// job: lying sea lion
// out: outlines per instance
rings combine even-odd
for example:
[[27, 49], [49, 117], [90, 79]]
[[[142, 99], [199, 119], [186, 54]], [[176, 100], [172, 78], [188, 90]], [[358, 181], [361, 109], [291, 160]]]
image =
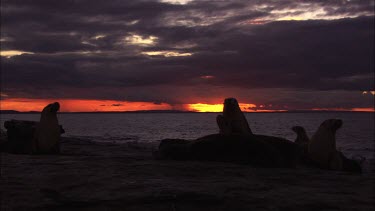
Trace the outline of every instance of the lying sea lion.
[[156, 159], [169, 160], [187, 160], [210, 161], [228, 162], [242, 164], [247, 164], [256, 167], [267, 167], [290, 168], [295, 168], [297, 159], [294, 147], [294, 143], [281, 138], [269, 136], [257, 135], [250, 136], [238, 135], [211, 134], [206, 136], [201, 137], [195, 140], [169, 139], [162, 140], [157, 151], [153, 154]]
[[156, 150], [153, 154], [153, 155], [155, 159], [161, 159], [180, 160], [187, 160], [191, 159], [190, 150], [191, 145], [193, 142], [188, 140], [178, 139], [165, 139], [160, 142], [157, 152]]
[[249, 138], [252, 141], [258, 141], [266, 143], [270, 145], [278, 151], [282, 157], [279, 159], [283, 159], [283, 163], [284, 167], [296, 167], [297, 164], [299, 159], [299, 150], [298, 145], [291, 141], [284, 138], [274, 136], [255, 134]]
[[196, 139], [191, 145], [190, 152], [192, 160], [213, 161], [228, 162], [242, 164], [247, 164], [256, 167], [291, 167], [286, 162], [282, 153], [277, 148], [270, 144], [261, 140], [259, 140], [253, 136], [235, 135], [213, 134]]
[[217, 118], [217, 123], [219, 127], [220, 131], [221, 134], [228, 135], [234, 134], [237, 135], [252, 135], [252, 132], [244, 115], [241, 110], [237, 101], [235, 98], [227, 98], [224, 102], [223, 115], [218, 115]]
[[40, 121], [37, 127], [34, 137], [32, 149], [32, 153], [40, 153], [44, 154], [55, 153], [59, 153], [60, 149], [59, 148], [60, 136], [61, 132], [61, 127], [58, 123], [57, 114], [58, 109], [59, 110], [60, 106], [58, 102], [56, 102], [46, 106], [42, 111]]

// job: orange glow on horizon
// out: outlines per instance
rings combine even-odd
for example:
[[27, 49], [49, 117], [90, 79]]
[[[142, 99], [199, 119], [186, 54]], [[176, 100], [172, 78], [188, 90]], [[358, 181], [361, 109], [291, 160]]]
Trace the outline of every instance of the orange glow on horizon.
[[[177, 108], [167, 103], [162, 103], [158, 104], [150, 102], [132, 102], [126, 101], [104, 100], [69, 99], [37, 99], [15, 98], [10, 98], [6, 99], [0, 100], [0, 110], [14, 110], [22, 112], [37, 111], [42, 111], [45, 106], [54, 102], [59, 102], [61, 106], [60, 111], [63, 112], [116, 112], [129, 111], [152, 110], [173, 110]], [[214, 104], [196, 103], [194, 104], [183, 104], [180, 110], [195, 112], [223, 112], [223, 104]], [[239, 106], [243, 112], [286, 112], [289, 110], [283, 110], [267, 109], [265, 106], [252, 104], [240, 103]], [[375, 108], [314, 108], [306, 110], [317, 111], [334, 111], [369, 112], [375, 112]]]
[[351, 111], [355, 111], [366, 112], [375, 112], [375, 108], [352, 108]]
[[42, 111], [45, 106], [53, 102], [60, 102], [60, 111], [63, 112], [115, 112], [126, 111], [149, 110], [170, 110], [172, 109], [171, 105], [165, 103], [157, 104], [150, 102], [130, 102], [126, 101], [104, 100], [95, 100], [73, 99], [32, 99], [15, 98], [11, 99], [0, 100], [1, 106], [1, 110], [14, 110], [22, 112], [35, 111]]
[[[223, 110], [223, 104], [211, 104], [197, 103], [195, 104], [188, 104], [187, 106], [188, 110], [198, 112], [222, 112]], [[254, 104], [252, 104], [240, 103], [239, 106], [242, 112], [283, 112], [288, 110], [275, 110], [259, 109], [255, 109], [258, 107]]]
[[360, 112], [375, 112], [375, 108], [313, 108], [310, 110], [315, 111], [347, 111], [351, 112], [349, 111]]
[[209, 104], [197, 103], [195, 104], [188, 104], [188, 109], [192, 111], [201, 112], [222, 112], [223, 110], [223, 104]]

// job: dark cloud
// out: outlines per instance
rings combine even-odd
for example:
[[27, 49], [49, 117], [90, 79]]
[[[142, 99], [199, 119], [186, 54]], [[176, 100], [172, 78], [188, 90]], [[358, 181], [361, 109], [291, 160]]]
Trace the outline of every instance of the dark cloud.
[[[1, 58], [2, 82], [2, 92], [12, 97], [47, 98], [56, 97], [67, 98], [108, 99], [173, 103], [177, 104], [201, 99], [207, 102], [227, 95], [255, 99], [258, 103], [308, 106], [320, 106], [310, 102], [303, 96], [321, 100], [321, 106], [371, 106], [371, 100], [363, 100], [360, 92], [364, 90], [374, 90], [374, 30], [373, 1], [194, 1], [184, 5], [153, 1], [29, 1], [1, 0], [1, 51], [15, 50], [35, 53]], [[280, 18], [294, 16], [308, 17], [315, 20], [289, 21], [275, 21]], [[344, 100], [332, 105], [331, 96], [338, 91]], [[175, 56], [190, 52], [191, 56]], [[172, 51], [173, 56], [165, 54]]]

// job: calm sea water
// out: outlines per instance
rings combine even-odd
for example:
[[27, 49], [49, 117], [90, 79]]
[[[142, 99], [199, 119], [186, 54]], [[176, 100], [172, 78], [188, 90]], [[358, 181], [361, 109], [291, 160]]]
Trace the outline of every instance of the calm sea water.
[[[216, 125], [216, 118], [217, 114], [211, 113], [132, 113], [110, 114], [58, 114], [59, 123], [62, 124], [66, 132], [63, 136], [85, 138], [101, 142], [143, 142], [156, 145], [160, 139], [171, 138], [194, 139], [209, 134], [218, 132], [218, 128]], [[303, 126], [310, 137], [315, 132], [322, 121], [331, 118], [337, 118], [342, 119], [344, 123], [342, 128], [337, 132], [337, 147], [347, 155], [352, 157], [359, 156], [374, 160], [374, 145], [375, 141], [374, 126], [374, 113], [347, 113], [333, 112], [331, 113], [249, 113], [245, 114], [250, 126], [254, 133], [283, 137], [292, 141], [296, 138], [294, 133], [290, 128], [297, 125]], [[3, 130], [4, 121], [12, 119], [25, 120], [39, 120], [41, 114], [1, 114], [1, 126]]]

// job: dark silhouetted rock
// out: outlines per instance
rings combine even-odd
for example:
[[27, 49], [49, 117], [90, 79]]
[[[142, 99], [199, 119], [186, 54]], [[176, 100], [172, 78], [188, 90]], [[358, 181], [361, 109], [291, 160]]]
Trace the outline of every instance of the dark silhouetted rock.
[[9, 153], [24, 154], [31, 153], [32, 151], [32, 143], [37, 125], [38, 123], [34, 121], [16, 120], [12, 120], [8, 121], [5, 121], [4, 126], [7, 130], [7, 136], [8, 140], [6, 146], [6, 151], [11, 152]]
[[[1, 137], [1, 151], [18, 154], [40, 153], [40, 152], [33, 150], [33, 143], [35, 140], [35, 135], [39, 122], [34, 121], [18, 120], [8, 120], [10, 121], [5, 121], [4, 126], [7, 129], [5, 137], [4, 139], [2, 134]], [[60, 134], [65, 132], [62, 126], [60, 124], [59, 126]]]

